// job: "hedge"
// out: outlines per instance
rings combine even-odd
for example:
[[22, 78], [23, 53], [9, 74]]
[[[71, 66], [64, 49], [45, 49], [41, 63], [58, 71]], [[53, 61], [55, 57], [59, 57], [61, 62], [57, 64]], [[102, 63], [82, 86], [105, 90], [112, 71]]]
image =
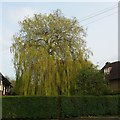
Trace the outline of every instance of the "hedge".
[[55, 103], [57, 103], [56, 99], [57, 101], [56, 97], [28, 97], [20, 96], [17, 96], [13, 97], [3, 97], [2, 100], [2, 117], [5, 118], [40, 118], [38, 117], [43, 118], [50, 118], [55, 117], [53, 118], [57, 117], [57, 104]]
[[119, 106], [120, 108], [119, 104], [120, 96], [119, 97], [117, 96], [103, 96], [99, 97], [95, 96], [96, 97], [89, 96], [86, 96], [82, 97], [73, 97], [67, 98], [69, 97], [63, 97], [62, 100], [62, 108], [63, 116], [69, 117], [74, 116], [102, 116], [114, 116], [119, 115]]
[[2, 114], [3, 118], [34, 118], [32, 119], [41, 118], [48, 118], [46, 119], [55, 118], [77, 117], [84, 116], [115, 116], [120, 115], [120, 103], [119, 105], [120, 100], [120, 96], [83, 96], [75, 97], [77, 96], [71, 97], [64, 96], [56, 97], [50, 97], [32, 96], [26, 96], [28, 97], [22, 96], [8, 96], [6, 97], [2, 97]]

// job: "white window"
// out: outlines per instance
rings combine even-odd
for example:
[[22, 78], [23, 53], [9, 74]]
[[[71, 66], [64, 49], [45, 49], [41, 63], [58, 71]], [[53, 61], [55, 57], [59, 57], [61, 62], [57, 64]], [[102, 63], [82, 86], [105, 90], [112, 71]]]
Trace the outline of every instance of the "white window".
[[0, 84], [2, 85], [3, 84], [1, 79]]
[[4, 85], [0, 84], [0, 91], [3, 91], [3, 86]]
[[110, 72], [112, 69], [112, 67], [107, 67], [109, 68], [105, 68], [104, 71], [105, 74], [110, 74]]

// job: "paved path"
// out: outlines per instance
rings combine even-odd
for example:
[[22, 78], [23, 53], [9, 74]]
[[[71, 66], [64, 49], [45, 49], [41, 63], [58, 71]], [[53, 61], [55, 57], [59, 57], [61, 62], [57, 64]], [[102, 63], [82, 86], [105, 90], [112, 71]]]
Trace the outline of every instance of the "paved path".
[[85, 117], [81, 117], [83, 118], [75, 118], [63, 119], [66, 120], [120, 120], [120, 118], [118, 117], [89, 117], [91, 118]]
[[40, 118], [36, 119], [32, 119], [20, 118], [16, 119], [18, 118], [11, 119], [13, 118], [9, 119], [11, 118], [7, 119], [1, 119], [4, 120], [120, 120], [120, 117], [78, 117], [76, 118], [72, 118], [58, 119], [38, 119]]

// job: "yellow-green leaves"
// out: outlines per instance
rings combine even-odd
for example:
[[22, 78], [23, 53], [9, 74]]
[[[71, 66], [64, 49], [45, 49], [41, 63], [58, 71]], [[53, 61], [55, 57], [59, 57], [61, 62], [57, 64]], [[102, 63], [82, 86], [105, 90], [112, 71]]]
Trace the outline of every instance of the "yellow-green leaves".
[[72, 89], [76, 86], [75, 83], [75, 78], [81, 68], [83, 62], [87, 55], [89, 56], [88, 52], [86, 48], [86, 43], [84, 39], [85, 35], [85, 31], [79, 24], [76, 18], [70, 19], [63, 16], [60, 10], [58, 10], [53, 13], [47, 14], [49, 15], [43, 14], [35, 14], [33, 18], [26, 18], [22, 21], [20, 22], [21, 28], [21, 30], [15, 35], [14, 36], [14, 41], [11, 48], [12, 52], [14, 56], [14, 65], [16, 72], [16, 90], [18, 94], [29, 95], [70, 95], [71, 93], [71, 87]]

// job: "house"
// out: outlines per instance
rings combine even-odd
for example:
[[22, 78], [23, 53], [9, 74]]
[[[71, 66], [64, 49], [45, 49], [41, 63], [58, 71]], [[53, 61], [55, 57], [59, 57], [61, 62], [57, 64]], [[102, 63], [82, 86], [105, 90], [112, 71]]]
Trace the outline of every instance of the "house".
[[10, 94], [12, 86], [11, 85], [11, 84], [7, 78], [5, 78], [0, 72], [0, 95], [6, 95]]
[[116, 92], [120, 92], [120, 61], [115, 61], [117, 62], [111, 62], [113, 63], [107, 62], [103, 68], [100, 70], [105, 74], [105, 78], [110, 86], [110, 88], [111, 90]]

